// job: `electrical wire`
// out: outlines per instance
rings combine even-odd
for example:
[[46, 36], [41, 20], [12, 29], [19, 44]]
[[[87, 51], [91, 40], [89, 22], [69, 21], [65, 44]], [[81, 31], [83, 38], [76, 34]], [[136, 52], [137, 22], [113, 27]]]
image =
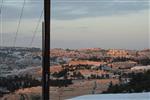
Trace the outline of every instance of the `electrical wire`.
[[44, 8], [41, 13], [38, 21], [34, 31], [33, 34], [31, 41], [29, 45], [31, 47], [32, 47], [34, 40], [38, 30], [39, 26], [41, 22], [44, 11]]
[[26, 0], [24, 0], [23, 5], [21, 10], [21, 14], [20, 15], [18, 24], [16, 33], [15, 34], [13, 45], [15, 48], [17, 39], [20, 26], [23, 14], [26, 2]]

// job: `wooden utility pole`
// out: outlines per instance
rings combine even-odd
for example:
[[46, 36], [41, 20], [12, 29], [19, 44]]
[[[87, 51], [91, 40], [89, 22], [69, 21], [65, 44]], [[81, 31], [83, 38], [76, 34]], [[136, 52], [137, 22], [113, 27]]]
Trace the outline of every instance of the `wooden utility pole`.
[[43, 51], [42, 68], [43, 66], [42, 75], [42, 99], [45, 100], [49, 100], [49, 79], [50, 75], [49, 77], [50, 71], [49, 72], [50, 62], [50, 0], [44, 0], [44, 20], [43, 27], [43, 31], [42, 35], [43, 33], [42, 39], [43, 43], [42, 44], [43, 48], [42, 53]]

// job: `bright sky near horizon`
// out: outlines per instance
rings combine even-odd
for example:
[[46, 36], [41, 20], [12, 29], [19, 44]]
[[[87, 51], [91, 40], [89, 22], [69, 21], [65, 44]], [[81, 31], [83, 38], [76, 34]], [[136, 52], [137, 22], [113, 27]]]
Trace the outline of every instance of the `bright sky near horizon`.
[[[110, 48], [138, 49], [149, 48], [150, 44], [149, 26], [150, 22], [149, 20], [150, 10], [149, 5], [150, 7], [150, 0], [52, 0], [52, 4], [51, 31], [51, 48], [87, 48], [91, 47]], [[24, 0], [4, 0], [2, 12], [1, 29], [1, 45], [6, 46], [13, 46], [12, 42], [16, 31], [19, 18], [23, 1]], [[39, 17], [43, 7], [43, 0], [26, 0], [26, 2], [24, 10], [16, 44], [18, 46], [29, 46], [31, 39]], [[41, 29], [40, 25], [37, 32], [33, 45], [37, 47], [41, 47]], [[0, 7], [1, 5], [1, 0], [0, 1]]]

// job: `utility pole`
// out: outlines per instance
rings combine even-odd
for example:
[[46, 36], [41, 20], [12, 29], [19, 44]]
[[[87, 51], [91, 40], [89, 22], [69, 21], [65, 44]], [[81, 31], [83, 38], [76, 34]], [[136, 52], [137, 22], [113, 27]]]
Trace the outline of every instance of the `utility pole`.
[[42, 62], [42, 68], [43, 66], [42, 75], [42, 100], [49, 100], [49, 79], [50, 75], [49, 77], [50, 71], [49, 72], [50, 62], [50, 7], [51, 3], [50, 5], [50, 0], [44, 0], [44, 23], [42, 25], [43, 34], [42, 32], [43, 36], [42, 37], [42, 47], [43, 45], [42, 50], [43, 48], [42, 53], [43, 53], [42, 56], [43, 57]]

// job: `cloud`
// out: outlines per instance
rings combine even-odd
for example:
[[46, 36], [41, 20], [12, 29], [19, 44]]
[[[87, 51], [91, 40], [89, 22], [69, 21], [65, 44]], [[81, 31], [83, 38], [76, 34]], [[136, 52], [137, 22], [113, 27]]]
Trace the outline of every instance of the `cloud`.
[[[144, 10], [149, 8], [149, 0], [115, 0], [52, 0], [52, 17], [53, 19], [62, 20], [66, 20], [75, 19], [91, 17], [106, 16], [110, 16], [114, 15], [134, 13], [139, 11]], [[67, 8], [68, 6], [68, 10]]]
[[[52, 0], [52, 11], [52, 19], [63, 20], [67, 20], [83, 18], [91, 17], [104, 16], [111, 16], [115, 14], [123, 14], [134, 13], [139, 11], [144, 10], [149, 8], [149, 0]], [[20, 13], [23, 1], [24, 0], [4, 0], [3, 16], [5, 16], [5, 19], [8, 20], [17, 20]], [[38, 18], [43, 8], [43, 0], [26, 0], [26, 4], [25, 6], [23, 18], [27, 19]]]
[[52, 23], [51, 39], [52, 47], [56, 48], [60, 47], [65, 48], [72, 48], [93, 47], [112, 48], [118, 48], [135, 49], [139, 49], [148, 48], [149, 46], [149, 15], [148, 10], [143, 10], [145, 11], [141, 11], [138, 13], [133, 13], [125, 15], [121, 15], [105, 16], [90, 18], [83, 18], [72, 20], [53, 20]]
[[[142, 48], [147, 47], [148, 43], [148, 20], [149, 0], [52, 0], [52, 35], [51, 40], [52, 38], [52, 43], [56, 47], [64, 47], [68, 48], [69, 47], [76, 48], [86, 46], [86, 47], [90, 46], [95, 47], [102, 47], [106, 48], [111, 47], [121, 48], [125, 47], [130, 48]], [[27, 0], [24, 11], [23, 15], [23, 19], [21, 23], [21, 27], [19, 31], [19, 39], [16, 41], [21, 41], [18, 45], [22, 46], [23, 44], [27, 46], [30, 43], [26, 43], [31, 40], [32, 34], [37, 22], [43, 7], [43, 0]], [[4, 40], [5, 45], [9, 45], [13, 44], [9, 41], [13, 41], [14, 35], [18, 22], [23, 1], [24, 0], [4, 0], [4, 6], [2, 12], [3, 20], [2, 20], [4, 36], [3, 40]], [[41, 36], [39, 36], [42, 32], [38, 32], [37, 36], [34, 43], [37, 45], [42, 44], [37, 41], [39, 40], [40, 42]], [[111, 43], [107, 42], [111, 40]], [[119, 42], [122, 39], [122, 43]], [[41, 28], [38, 29], [41, 31]]]

